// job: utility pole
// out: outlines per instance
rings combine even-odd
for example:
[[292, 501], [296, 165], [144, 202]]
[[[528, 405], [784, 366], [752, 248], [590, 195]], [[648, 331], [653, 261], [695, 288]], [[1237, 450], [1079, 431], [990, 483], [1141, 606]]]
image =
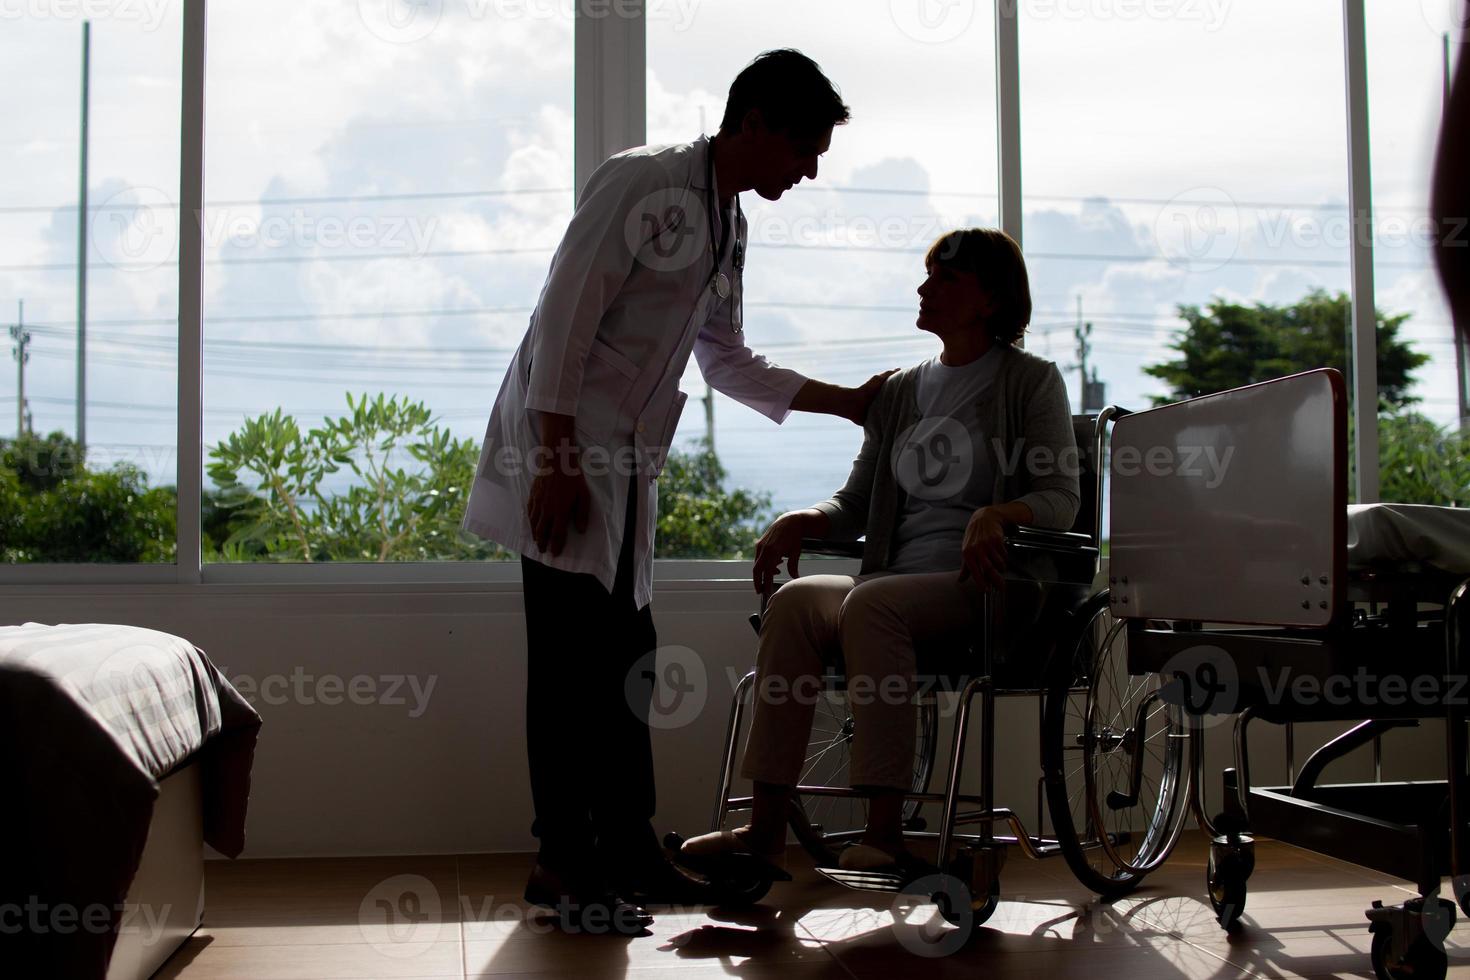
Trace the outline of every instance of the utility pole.
[[84, 458], [86, 449], [86, 325], [87, 269], [88, 183], [90, 41], [90, 21], [83, 21], [82, 54], [78, 236], [77, 325], [77, 433], [78, 451]]
[[1077, 297], [1077, 324], [1073, 334], [1076, 340], [1079, 360], [1080, 379], [1079, 396], [1081, 409], [1084, 413], [1088, 411], [1089, 378], [1087, 368], [1087, 358], [1091, 348], [1088, 340], [1093, 328], [1092, 322], [1083, 322], [1082, 299], [1079, 293]]
[[16, 346], [11, 349], [17, 361], [18, 383], [17, 408], [17, 437], [18, 441], [29, 429], [29, 413], [25, 395], [25, 367], [30, 355], [27, 349], [32, 336], [24, 329], [23, 310], [23, 299], [18, 304], [18, 316], [17, 323], [9, 328], [9, 335], [16, 340]]
[[1082, 311], [1082, 299], [1080, 294], [1077, 298], [1078, 319], [1074, 334], [1077, 344], [1081, 385], [1079, 390], [1080, 404], [1080, 411], [1085, 414], [1093, 414], [1101, 411], [1105, 404], [1105, 384], [1099, 381], [1095, 366], [1089, 376], [1087, 361], [1091, 348], [1089, 339], [1094, 325], [1090, 322], [1084, 322]]

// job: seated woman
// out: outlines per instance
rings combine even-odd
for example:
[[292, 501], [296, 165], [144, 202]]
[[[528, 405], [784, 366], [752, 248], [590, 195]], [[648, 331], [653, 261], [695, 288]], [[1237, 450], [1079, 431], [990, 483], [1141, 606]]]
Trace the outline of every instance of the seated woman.
[[[1014, 347], [1029, 322], [1032, 305], [1024, 259], [1015, 241], [997, 229], [968, 229], [945, 234], [927, 251], [917, 326], [942, 341], [941, 354], [889, 377], [868, 413], [864, 443], [845, 486], [824, 503], [781, 515], [758, 541], [753, 572], [757, 591], [766, 594], [783, 559], [793, 577], [772, 596], [759, 633], [754, 714], [741, 772], [755, 784], [751, 824], [690, 839], [681, 854], [694, 867], [729, 855], [751, 854], [779, 864], [784, 853], [789, 798], [802, 769], [825, 663], [843, 663], [854, 727], [851, 749], [851, 784], [870, 798], [868, 823], [862, 841], [842, 852], [843, 867], [869, 868], [910, 863], [901, 834], [902, 795], [911, 782], [916, 722], [912, 697], [918, 649], [943, 644], [964, 649], [977, 632], [982, 590], [1000, 587], [1005, 566], [1004, 533], [1013, 524], [1068, 530], [1080, 505], [1074, 439], [1065, 385], [1055, 364]], [[860, 575], [797, 575], [802, 538], [854, 539], [866, 535]]]

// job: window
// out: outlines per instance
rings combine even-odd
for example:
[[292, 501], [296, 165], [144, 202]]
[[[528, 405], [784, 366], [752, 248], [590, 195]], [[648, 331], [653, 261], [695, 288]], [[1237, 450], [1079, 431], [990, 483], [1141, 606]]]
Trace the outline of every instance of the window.
[[485, 423], [511, 353], [519, 340], [572, 204], [572, 21], [559, 5], [399, 5], [277, 0], [210, 7], [206, 136], [206, 294], [203, 335], [205, 461], [203, 539], [205, 562], [446, 560], [507, 557], [502, 550], [457, 531]]
[[[1283, 6], [1262, 0], [1243, 0], [1227, 5], [1085, 5], [1020, 5], [1025, 235], [1037, 311], [1030, 347], [1063, 365], [1077, 406], [1082, 404], [1082, 369], [1099, 388], [1088, 409], [1110, 401], [1134, 409], [1287, 373], [1258, 356], [1267, 348], [1234, 329], [1238, 308], [1328, 302], [1339, 313], [1348, 288], [1347, 179], [1341, 3], [1329, 0]], [[1190, 355], [1169, 349], [1192, 323], [1214, 343], [1222, 326], [1239, 349], [1228, 370], [1205, 371]], [[1179, 368], [1148, 370], [1173, 361]]]
[[1374, 219], [1374, 275], [1378, 310], [1395, 328], [1390, 349], [1379, 351], [1379, 469], [1382, 500], [1409, 503], [1470, 505], [1470, 441], [1460, 434], [1466, 412], [1459, 400], [1454, 334], [1429, 245], [1430, 184], [1446, 79], [1446, 44], [1455, 45], [1462, 32], [1451, 0], [1410, 5], [1374, 0], [1366, 5]]
[[[1094, 411], [1110, 403], [1134, 410], [1323, 366], [1336, 366], [1351, 380], [1348, 190], [1342, 3], [1326, 0], [1284, 6], [1264, 0], [1240, 0], [1226, 5], [1020, 5], [1021, 98], [1024, 224], [1036, 309], [1029, 349], [1056, 360], [1068, 381], [1074, 409]], [[1311, 324], [1305, 340], [1293, 331], [1298, 322]]]
[[[22, 18], [8, 12], [0, 39], [0, 114], [7, 120], [5, 198], [0, 204], [0, 323], [7, 327], [0, 388], [0, 563], [172, 563], [175, 553], [177, 242], [181, 23], [179, 5], [102, 5], [84, 27], [81, 5], [41, 5]], [[88, 38], [86, 209], [81, 211], [83, 32]]]
[[[997, 222], [993, 19], [982, 4], [955, 4], [935, 23], [905, 16], [905, 4], [854, 4], [832, 0], [797, 4], [754, 0], [700, 5], [684, 20], [671, 5], [651, 4], [647, 18], [648, 140], [653, 143], [684, 141], [719, 130], [729, 84], [761, 50], [793, 46], [814, 59], [839, 89], [852, 114], [851, 123], [836, 129], [815, 181], [803, 183], [776, 202], [742, 194], [749, 230], [744, 329], [751, 348], [827, 383], [855, 384], [884, 369], [911, 365], [939, 352], [938, 341], [914, 327], [925, 250], [945, 230]], [[712, 414], [702, 411], [698, 399], [710, 394], [692, 361], [682, 387], [692, 395], [677, 435], [689, 452], [710, 436], [730, 487], [768, 495], [762, 516], [812, 504], [842, 485], [861, 440], [861, 430], [845, 421], [796, 413], [778, 428], [747, 408], [716, 393]], [[741, 542], [724, 542], [725, 550], [712, 554], [693, 536], [689, 542], [668, 542], [674, 553], [702, 557], [733, 557]], [[759, 533], [764, 520], [750, 520], [745, 543]]]
[[[457, 534], [462, 502], [490, 406], [572, 209], [573, 153], [643, 138], [610, 100], [572, 103], [574, 74], [582, 92], [616, 92], [645, 77], [647, 142], [686, 140], [718, 126], [730, 80], [761, 49], [792, 45], [812, 55], [842, 89], [854, 121], [837, 132], [818, 179], [771, 203], [746, 194], [751, 229], [745, 326], [753, 349], [824, 380], [847, 384], [930, 355], [936, 345], [913, 326], [922, 250], [943, 230], [998, 221], [993, 4], [707, 2], [642, 4], [646, 48], [589, 21], [577, 65], [571, 4], [285, 3], [211, 4], [208, 24], [203, 372], [203, 546], [208, 563], [369, 563], [504, 557], [495, 547]], [[1027, 346], [1062, 365], [1077, 407], [1133, 406], [1331, 363], [1351, 376], [1342, 7], [1338, 0], [1223, 4], [1012, 3], [999, 10], [1019, 22], [1023, 226], [1036, 310]], [[12, 150], [0, 215], [0, 319], [30, 358], [0, 372], [0, 563], [168, 564], [176, 552], [176, 404], [180, 310], [177, 224], [181, 150], [179, 106], [201, 95], [182, 86], [183, 9], [93, 8], [87, 206], [78, 210], [81, 11], [54, 5], [7, 15], [0, 50]], [[1463, 413], [1447, 317], [1416, 220], [1424, 213], [1446, 33], [1461, 40], [1453, 0], [1366, 0], [1377, 303], [1386, 327], [1379, 366], [1368, 383], [1389, 402], [1379, 416], [1385, 498], [1465, 503]], [[797, 415], [782, 429], [706, 389], [691, 365], [679, 456], [660, 485], [665, 500], [696, 499], [718, 481], [732, 507], [661, 534], [663, 556], [739, 556], [771, 513], [820, 500], [842, 480], [861, 434], [847, 422]], [[191, 561], [173, 570], [58, 570], [55, 581], [199, 578]], [[1233, 352], [1224, 366], [1190, 363], [1190, 327], [1199, 347]], [[1310, 321], [1309, 337], [1288, 343], [1273, 325], [1288, 317]], [[55, 434], [57, 446], [17, 445], [14, 436]], [[79, 296], [86, 295], [85, 355], [78, 346]], [[441, 567], [408, 574], [449, 579], [466, 573]], [[30, 567], [9, 580], [33, 582], [54, 573]], [[78, 361], [87, 377], [79, 414]], [[739, 527], [714, 535], [697, 522]]]

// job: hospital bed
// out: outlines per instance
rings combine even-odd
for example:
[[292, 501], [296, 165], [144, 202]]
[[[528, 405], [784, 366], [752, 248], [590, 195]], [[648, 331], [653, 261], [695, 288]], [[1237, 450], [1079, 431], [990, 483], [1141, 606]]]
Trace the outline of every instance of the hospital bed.
[[[1211, 840], [1206, 885], [1218, 922], [1230, 929], [1244, 912], [1253, 864], [1253, 832], [1411, 881], [1420, 893], [1405, 902], [1368, 908], [1373, 968], [1381, 978], [1445, 977], [1455, 904], [1441, 895], [1441, 875], [1450, 875], [1459, 907], [1470, 915], [1470, 858], [1463, 634], [1470, 578], [1470, 513], [1399, 505], [1349, 507], [1346, 396], [1340, 373], [1319, 370], [1136, 413], [1117, 422], [1112, 439], [1110, 601], [1131, 676], [1149, 691], [1120, 724], [1146, 730], [1160, 713], [1183, 713], [1193, 787], [1189, 805]], [[1431, 721], [1442, 726], [1447, 774], [1440, 780], [1384, 780], [1378, 741]], [[1248, 737], [1255, 720], [1285, 726], [1289, 762], [1286, 785], [1254, 784]], [[1222, 773], [1223, 811], [1211, 815], [1204, 806], [1203, 732], [1216, 724], [1233, 724], [1234, 765]], [[1375, 748], [1374, 782], [1331, 782], [1324, 777], [1330, 764], [1367, 745]], [[1305, 722], [1341, 722], [1344, 730], [1296, 766], [1292, 725]]]

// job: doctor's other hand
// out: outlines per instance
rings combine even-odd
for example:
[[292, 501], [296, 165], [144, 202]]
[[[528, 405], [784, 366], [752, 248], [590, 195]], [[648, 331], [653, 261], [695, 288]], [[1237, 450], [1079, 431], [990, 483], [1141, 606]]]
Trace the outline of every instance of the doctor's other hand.
[[756, 543], [753, 570], [753, 583], [757, 594], [768, 594], [772, 589], [782, 561], [787, 561], [788, 572], [793, 579], [798, 577], [798, 565], [803, 538], [819, 538], [825, 536], [829, 527], [829, 518], [815, 508], [784, 513], [776, 519]]
[[586, 532], [591, 506], [591, 494], [580, 466], [580, 450], [571, 436], [572, 417], [546, 414], [543, 418], [542, 432], [546, 463], [533, 480], [527, 502], [527, 514], [531, 530], [539, 550], [557, 557], [564, 548], [569, 527], [574, 527], [579, 532]]
[[888, 377], [896, 373], [898, 369], [891, 369], [875, 375], [862, 385], [848, 390], [851, 408], [849, 413], [843, 413], [846, 418], [860, 426], [864, 425], [870, 406]]

